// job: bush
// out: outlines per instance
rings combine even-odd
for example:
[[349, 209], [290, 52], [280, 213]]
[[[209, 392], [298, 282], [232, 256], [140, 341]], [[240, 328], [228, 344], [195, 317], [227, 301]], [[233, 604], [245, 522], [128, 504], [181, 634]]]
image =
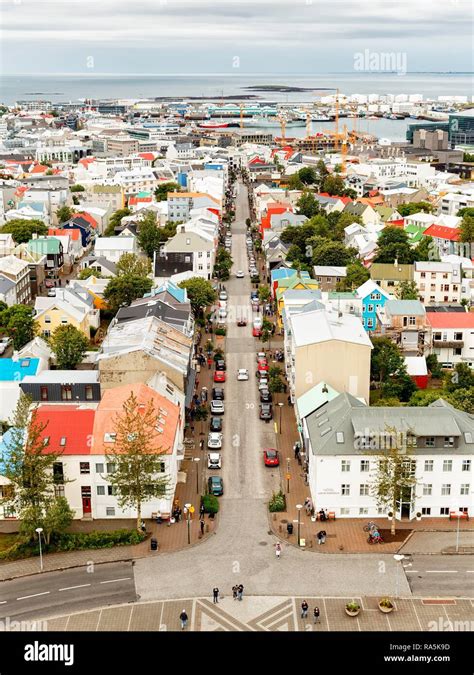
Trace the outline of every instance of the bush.
[[212, 515], [216, 514], [219, 510], [219, 500], [215, 495], [207, 494], [202, 497], [201, 503], [204, 508], [205, 513], [208, 513]]
[[281, 512], [286, 510], [286, 500], [285, 496], [281, 490], [277, 493], [273, 493], [271, 498], [269, 502], [269, 512]]
[[382, 598], [379, 602], [379, 606], [389, 609], [393, 608], [393, 604], [390, 599], [385, 597], [386, 598]]
[[225, 336], [226, 334], [226, 328], [219, 327], [214, 330], [215, 334], [219, 336]]

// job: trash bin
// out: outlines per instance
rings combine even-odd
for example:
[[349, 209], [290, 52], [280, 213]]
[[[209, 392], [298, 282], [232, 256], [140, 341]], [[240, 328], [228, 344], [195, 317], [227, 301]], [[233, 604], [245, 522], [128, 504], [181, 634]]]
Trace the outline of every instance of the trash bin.
[[290, 536], [293, 532], [294, 527], [292, 523], [287, 523], [287, 531]]
[[156, 551], [158, 548], [158, 542], [156, 538], [151, 538], [150, 543], [150, 547], [152, 551]]

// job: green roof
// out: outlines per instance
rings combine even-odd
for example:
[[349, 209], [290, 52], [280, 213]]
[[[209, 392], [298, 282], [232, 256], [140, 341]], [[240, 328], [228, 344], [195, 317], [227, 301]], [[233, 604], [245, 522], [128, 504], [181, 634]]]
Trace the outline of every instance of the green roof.
[[357, 298], [357, 293], [354, 291], [350, 291], [340, 292], [334, 291], [328, 293], [328, 299], [348, 299], [348, 300], [352, 299]]
[[59, 254], [60, 250], [61, 242], [56, 238], [52, 237], [43, 238], [33, 239], [28, 242], [28, 251], [43, 255], [48, 254]]
[[373, 263], [370, 269], [370, 275], [373, 280], [383, 280], [406, 281], [412, 280], [414, 276], [414, 265], [410, 264], [398, 264], [398, 265], [387, 263]]
[[[325, 403], [337, 397], [340, 393], [322, 381], [305, 393], [300, 396], [297, 400], [297, 407], [300, 420], [313, 412]], [[324, 387], [328, 391], [323, 391]]]

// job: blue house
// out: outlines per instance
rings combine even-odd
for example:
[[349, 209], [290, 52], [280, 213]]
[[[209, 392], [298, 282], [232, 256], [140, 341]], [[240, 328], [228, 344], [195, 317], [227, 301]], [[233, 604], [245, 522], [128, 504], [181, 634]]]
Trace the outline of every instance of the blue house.
[[377, 323], [377, 310], [385, 305], [386, 301], [390, 299], [390, 295], [374, 282], [373, 280], [369, 279], [356, 290], [357, 295], [362, 301], [362, 320], [364, 328], [368, 332], [375, 330]]

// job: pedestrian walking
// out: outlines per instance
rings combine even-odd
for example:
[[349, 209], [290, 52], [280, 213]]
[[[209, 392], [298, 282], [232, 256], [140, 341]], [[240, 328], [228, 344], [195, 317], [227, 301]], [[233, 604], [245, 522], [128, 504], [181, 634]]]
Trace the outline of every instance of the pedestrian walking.
[[186, 628], [188, 620], [188, 616], [185, 610], [186, 609], [183, 609], [179, 617], [181, 622], [181, 629], [183, 630]]
[[204, 519], [202, 516], [200, 519], [200, 527], [201, 535], [205, 534], [204, 533], [204, 528], [205, 526]]
[[200, 509], [200, 514], [201, 518], [204, 518], [205, 508], [204, 509], [204, 504], [201, 504]]
[[300, 444], [297, 442], [296, 441], [293, 447], [294, 451], [294, 455], [295, 459], [297, 459], [299, 458], [300, 448]]
[[213, 602], [214, 604], [218, 604], [219, 595], [219, 591], [218, 587], [215, 587], [213, 590]]
[[315, 607], [313, 611], [314, 620], [314, 624], [319, 623], [320, 623], [320, 611], [318, 607]]
[[232, 591], [233, 599], [236, 600], [238, 596], [238, 587], [239, 586], [235, 585], [232, 587]]
[[243, 597], [244, 588], [242, 584], [240, 584], [237, 589], [237, 596], [239, 601], [242, 601]]
[[275, 550], [276, 556], [278, 560], [280, 559], [281, 555], [281, 544], [278, 542], [276, 545]]
[[302, 619], [306, 619], [307, 618], [308, 608], [309, 608], [308, 603], [304, 600], [301, 605], [301, 617]]

